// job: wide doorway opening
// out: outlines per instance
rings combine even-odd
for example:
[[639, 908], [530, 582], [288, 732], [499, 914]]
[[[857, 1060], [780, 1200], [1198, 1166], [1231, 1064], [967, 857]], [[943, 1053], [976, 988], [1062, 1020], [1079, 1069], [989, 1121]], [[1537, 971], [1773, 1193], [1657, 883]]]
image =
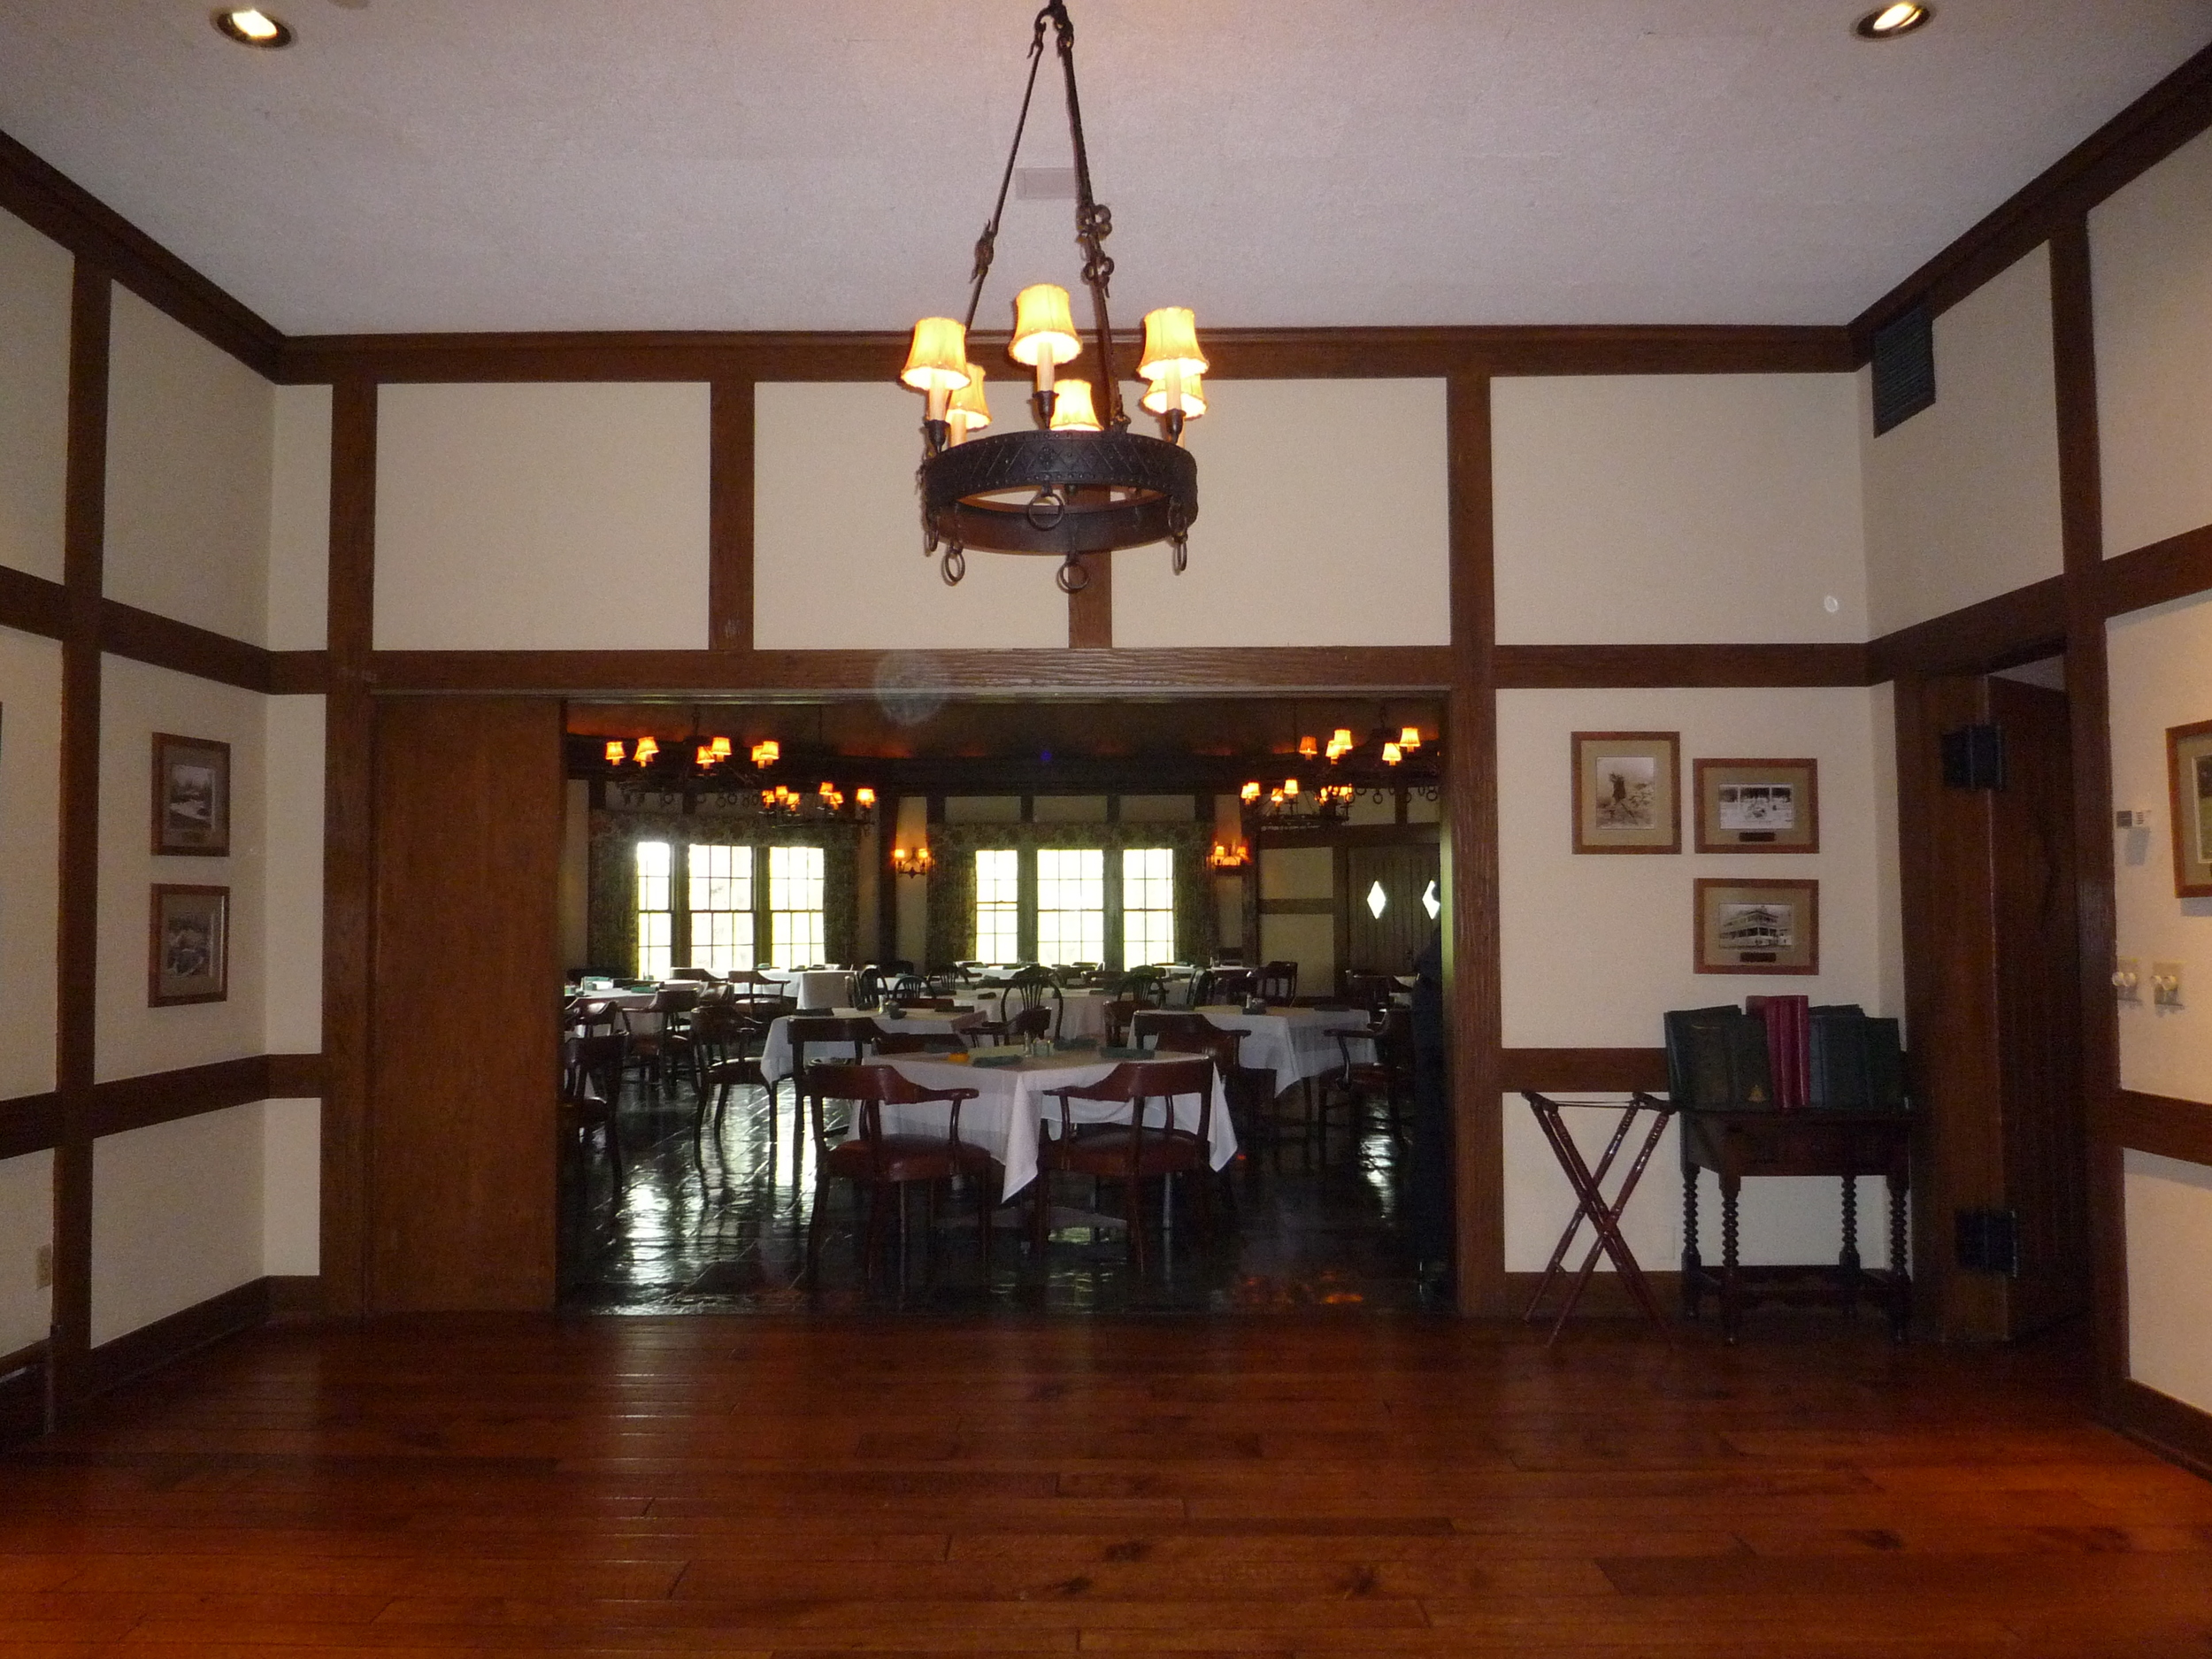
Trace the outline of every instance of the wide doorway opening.
[[[1448, 1161], [1440, 1048], [1440, 862], [1446, 737], [1434, 698], [1013, 703], [918, 699], [785, 703], [580, 703], [568, 708], [560, 910], [564, 1098], [557, 1200], [559, 1305], [575, 1311], [1210, 1311], [1448, 1308]], [[1135, 1104], [1081, 1093], [1167, 1077], [1176, 1054], [1203, 1061], [1207, 1089]], [[949, 1102], [865, 1097], [866, 1089], [963, 1094], [956, 1134]]]

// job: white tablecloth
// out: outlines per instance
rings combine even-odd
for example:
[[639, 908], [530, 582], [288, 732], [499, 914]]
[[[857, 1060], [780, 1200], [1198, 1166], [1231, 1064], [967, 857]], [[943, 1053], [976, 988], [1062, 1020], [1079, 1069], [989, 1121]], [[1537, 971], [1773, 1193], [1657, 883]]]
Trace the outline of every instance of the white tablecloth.
[[[910, 1011], [895, 1021], [877, 1013], [841, 1007], [833, 1010], [833, 1018], [870, 1019], [887, 1033], [905, 1033], [926, 1035], [939, 1035], [968, 1029], [982, 1022], [985, 1016], [973, 1010], [959, 1012], [929, 1012]], [[788, 1026], [790, 1016], [773, 1020], [764, 1040], [758, 1064], [764, 1079], [772, 1084], [791, 1075], [792, 1056]]]
[[[990, 1153], [1004, 1169], [1002, 1195], [1011, 1195], [1030, 1185], [1036, 1178], [1041, 1133], [1058, 1136], [1060, 1102], [1043, 1098], [1043, 1090], [1098, 1082], [1121, 1062], [1059, 1056], [1050, 1060], [1025, 1060], [1012, 1067], [979, 1067], [910, 1055], [888, 1061], [919, 1086], [930, 1088], [975, 1088], [979, 1097], [962, 1104], [959, 1138]], [[1238, 1144], [1217, 1078], [1209, 1136], [1212, 1168], [1221, 1169], [1234, 1156]], [[945, 1108], [922, 1107], [905, 1111], [889, 1105], [882, 1116], [887, 1133], [943, 1133]], [[1125, 1103], [1071, 1101], [1071, 1114], [1078, 1122], [1126, 1121]], [[1176, 1126], [1195, 1132], [1201, 1106], [1195, 1094], [1175, 1097]], [[1148, 1121], [1157, 1123], [1159, 1108], [1148, 1106]]]
[[[1110, 999], [1104, 992], [1094, 991], [1064, 991], [1060, 1025], [1055, 1035], [1064, 1038], [1093, 1037], [1102, 1040], [1107, 1035], [1105, 1010]], [[979, 990], [973, 994], [973, 1000], [988, 1012], [989, 1018], [995, 1022], [1001, 1018], [1001, 1004], [1005, 993], [995, 990]], [[1048, 995], [1042, 1004], [1049, 1009], [1054, 1005]]]
[[1343, 1057], [1336, 1033], [1363, 1028], [1370, 1023], [1365, 1010], [1279, 1008], [1260, 1015], [1247, 1015], [1235, 1006], [1206, 1006], [1195, 1010], [1217, 1027], [1245, 1030], [1239, 1059], [1246, 1067], [1272, 1071], [1279, 1094], [1298, 1082], [1333, 1071], [1341, 1065]]
[[765, 979], [774, 981], [779, 989], [772, 993], [792, 997], [802, 1010], [844, 1007], [851, 1002], [855, 973], [843, 970], [787, 970], [764, 968], [757, 971]]

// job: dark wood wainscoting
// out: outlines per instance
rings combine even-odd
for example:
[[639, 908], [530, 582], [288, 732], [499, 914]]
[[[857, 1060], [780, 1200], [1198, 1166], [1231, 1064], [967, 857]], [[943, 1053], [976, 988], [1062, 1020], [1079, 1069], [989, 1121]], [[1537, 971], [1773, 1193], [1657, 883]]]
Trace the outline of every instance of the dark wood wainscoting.
[[560, 984], [556, 897], [563, 821], [561, 709], [553, 700], [397, 697], [380, 702], [376, 720], [373, 1035], [369, 1138], [369, 1310], [549, 1309], [554, 1295], [555, 994]]

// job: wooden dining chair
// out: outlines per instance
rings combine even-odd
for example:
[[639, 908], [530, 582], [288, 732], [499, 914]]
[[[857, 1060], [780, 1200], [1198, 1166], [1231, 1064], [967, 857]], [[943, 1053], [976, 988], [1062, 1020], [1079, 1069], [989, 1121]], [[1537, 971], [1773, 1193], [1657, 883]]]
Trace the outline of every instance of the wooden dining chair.
[[[1041, 1140], [1032, 1224], [1033, 1252], [1041, 1261], [1049, 1233], [1049, 1176], [1063, 1171], [1122, 1184], [1125, 1215], [1125, 1230], [1133, 1263], [1140, 1279], [1148, 1272], [1144, 1183], [1188, 1172], [1202, 1178], [1189, 1185], [1202, 1231], [1211, 1237], [1210, 1164], [1215, 1065], [1209, 1058], [1123, 1064], [1097, 1083], [1043, 1091], [1043, 1098], [1059, 1102], [1060, 1133]], [[1076, 1100], [1118, 1102], [1127, 1108], [1122, 1119], [1076, 1125], [1070, 1102]], [[1176, 1126], [1174, 1098], [1193, 1094], [1200, 1099], [1195, 1131]], [[1156, 1102], [1161, 1121], [1150, 1121]]]
[[[802, 1092], [816, 1145], [818, 1171], [808, 1231], [806, 1277], [810, 1286], [818, 1282], [819, 1245], [827, 1184], [832, 1178], [851, 1180], [866, 1199], [866, 1220], [862, 1246], [864, 1275], [872, 1283], [891, 1200], [903, 1207], [906, 1186], [915, 1182], [926, 1183], [931, 1271], [935, 1271], [936, 1184], [965, 1176], [974, 1181], [983, 1267], [987, 1279], [990, 1269], [992, 1211], [996, 1208], [996, 1164], [989, 1152], [959, 1139], [960, 1107], [979, 1093], [972, 1087], [928, 1090], [887, 1064], [820, 1063], [805, 1069]], [[887, 1132], [881, 1119], [884, 1106], [946, 1108], [943, 1133]], [[852, 1102], [850, 1134], [833, 1139], [825, 1105], [833, 1099]]]
[[1265, 964], [1256, 975], [1256, 994], [1271, 1005], [1287, 1005], [1295, 1002], [1300, 973], [1299, 964], [1295, 961], [1272, 960]]
[[1129, 1044], [1132, 1020], [1141, 1005], [1133, 1000], [1125, 997], [1110, 1000], [1104, 1003], [1102, 1012], [1105, 1028], [1105, 1044], [1110, 1047], [1124, 1047]]
[[695, 1089], [701, 1081], [689, 1035], [689, 1018], [700, 1001], [697, 990], [687, 987], [670, 985], [662, 987], [643, 1012], [655, 1019], [632, 1030], [626, 1064], [637, 1067], [641, 1077], [657, 1094], [664, 1083], [672, 1079], [680, 1070], [689, 1069]]
[[1224, 1102], [1241, 1143], [1256, 1145], [1272, 1134], [1279, 1135], [1279, 1127], [1271, 1116], [1274, 1078], [1271, 1070], [1244, 1066], [1240, 1057], [1242, 1039], [1249, 1033], [1248, 1027], [1218, 1026], [1203, 1015], [1183, 1010], [1138, 1010], [1133, 1016], [1130, 1033], [1134, 1043], [1168, 1050], [1206, 1054], [1213, 1062], [1222, 1080]]
[[562, 1079], [557, 1103], [557, 1120], [563, 1146], [580, 1148], [595, 1129], [599, 1132], [611, 1165], [618, 1193], [624, 1179], [624, 1161], [619, 1125], [618, 1103], [628, 1038], [618, 1033], [571, 1037], [564, 1045]]
[[[1361, 1118], [1370, 1100], [1381, 1100], [1387, 1128], [1394, 1140], [1404, 1141], [1402, 1108], [1409, 1106], [1413, 1092], [1411, 1010], [1390, 1008], [1363, 1029], [1335, 1033], [1342, 1059], [1340, 1066], [1324, 1079], [1317, 1108], [1316, 1127], [1317, 1156], [1325, 1163], [1329, 1113], [1340, 1108], [1346, 1111], [1348, 1130], [1356, 1141]], [[1355, 1059], [1355, 1045], [1363, 1041], [1371, 1045], [1372, 1059]]]

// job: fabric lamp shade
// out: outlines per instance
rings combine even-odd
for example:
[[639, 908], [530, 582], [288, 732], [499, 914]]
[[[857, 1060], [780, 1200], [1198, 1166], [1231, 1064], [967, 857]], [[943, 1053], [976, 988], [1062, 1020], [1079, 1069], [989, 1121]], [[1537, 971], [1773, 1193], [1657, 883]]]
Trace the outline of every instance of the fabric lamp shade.
[[1141, 405], [1148, 412], [1164, 415], [1177, 408], [1187, 419], [1194, 419], [1202, 417], [1206, 411], [1202, 376], [1193, 374], [1183, 378], [1179, 384], [1168, 377], [1154, 380]]
[[926, 393], [957, 391], [969, 382], [964, 325], [949, 318], [925, 318], [916, 324], [909, 357], [900, 378], [905, 385]]
[[1068, 291], [1054, 284], [1037, 284], [1022, 289], [1017, 296], [1016, 324], [1010, 353], [1016, 361], [1033, 367], [1046, 360], [1054, 365], [1072, 361], [1080, 352], [1081, 343], [1072, 321]]
[[983, 370], [978, 365], [969, 362], [964, 366], [969, 378], [966, 385], [954, 393], [949, 410], [950, 415], [964, 418], [965, 429], [972, 433], [990, 426], [991, 419], [986, 396]]
[[1094, 409], [1091, 387], [1088, 381], [1078, 380], [1059, 382], [1051, 420], [1051, 430], [1097, 432], [1102, 428]]
[[1149, 311], [1145, 318], [1145, 342], [1138, 373], [1148, 381], [1164, 379], [1173, 371], [1190, 378], [1204, 373], [1210, 366], [1196, 342], [1193, 311], [1181, 307], [1164, 307]]

